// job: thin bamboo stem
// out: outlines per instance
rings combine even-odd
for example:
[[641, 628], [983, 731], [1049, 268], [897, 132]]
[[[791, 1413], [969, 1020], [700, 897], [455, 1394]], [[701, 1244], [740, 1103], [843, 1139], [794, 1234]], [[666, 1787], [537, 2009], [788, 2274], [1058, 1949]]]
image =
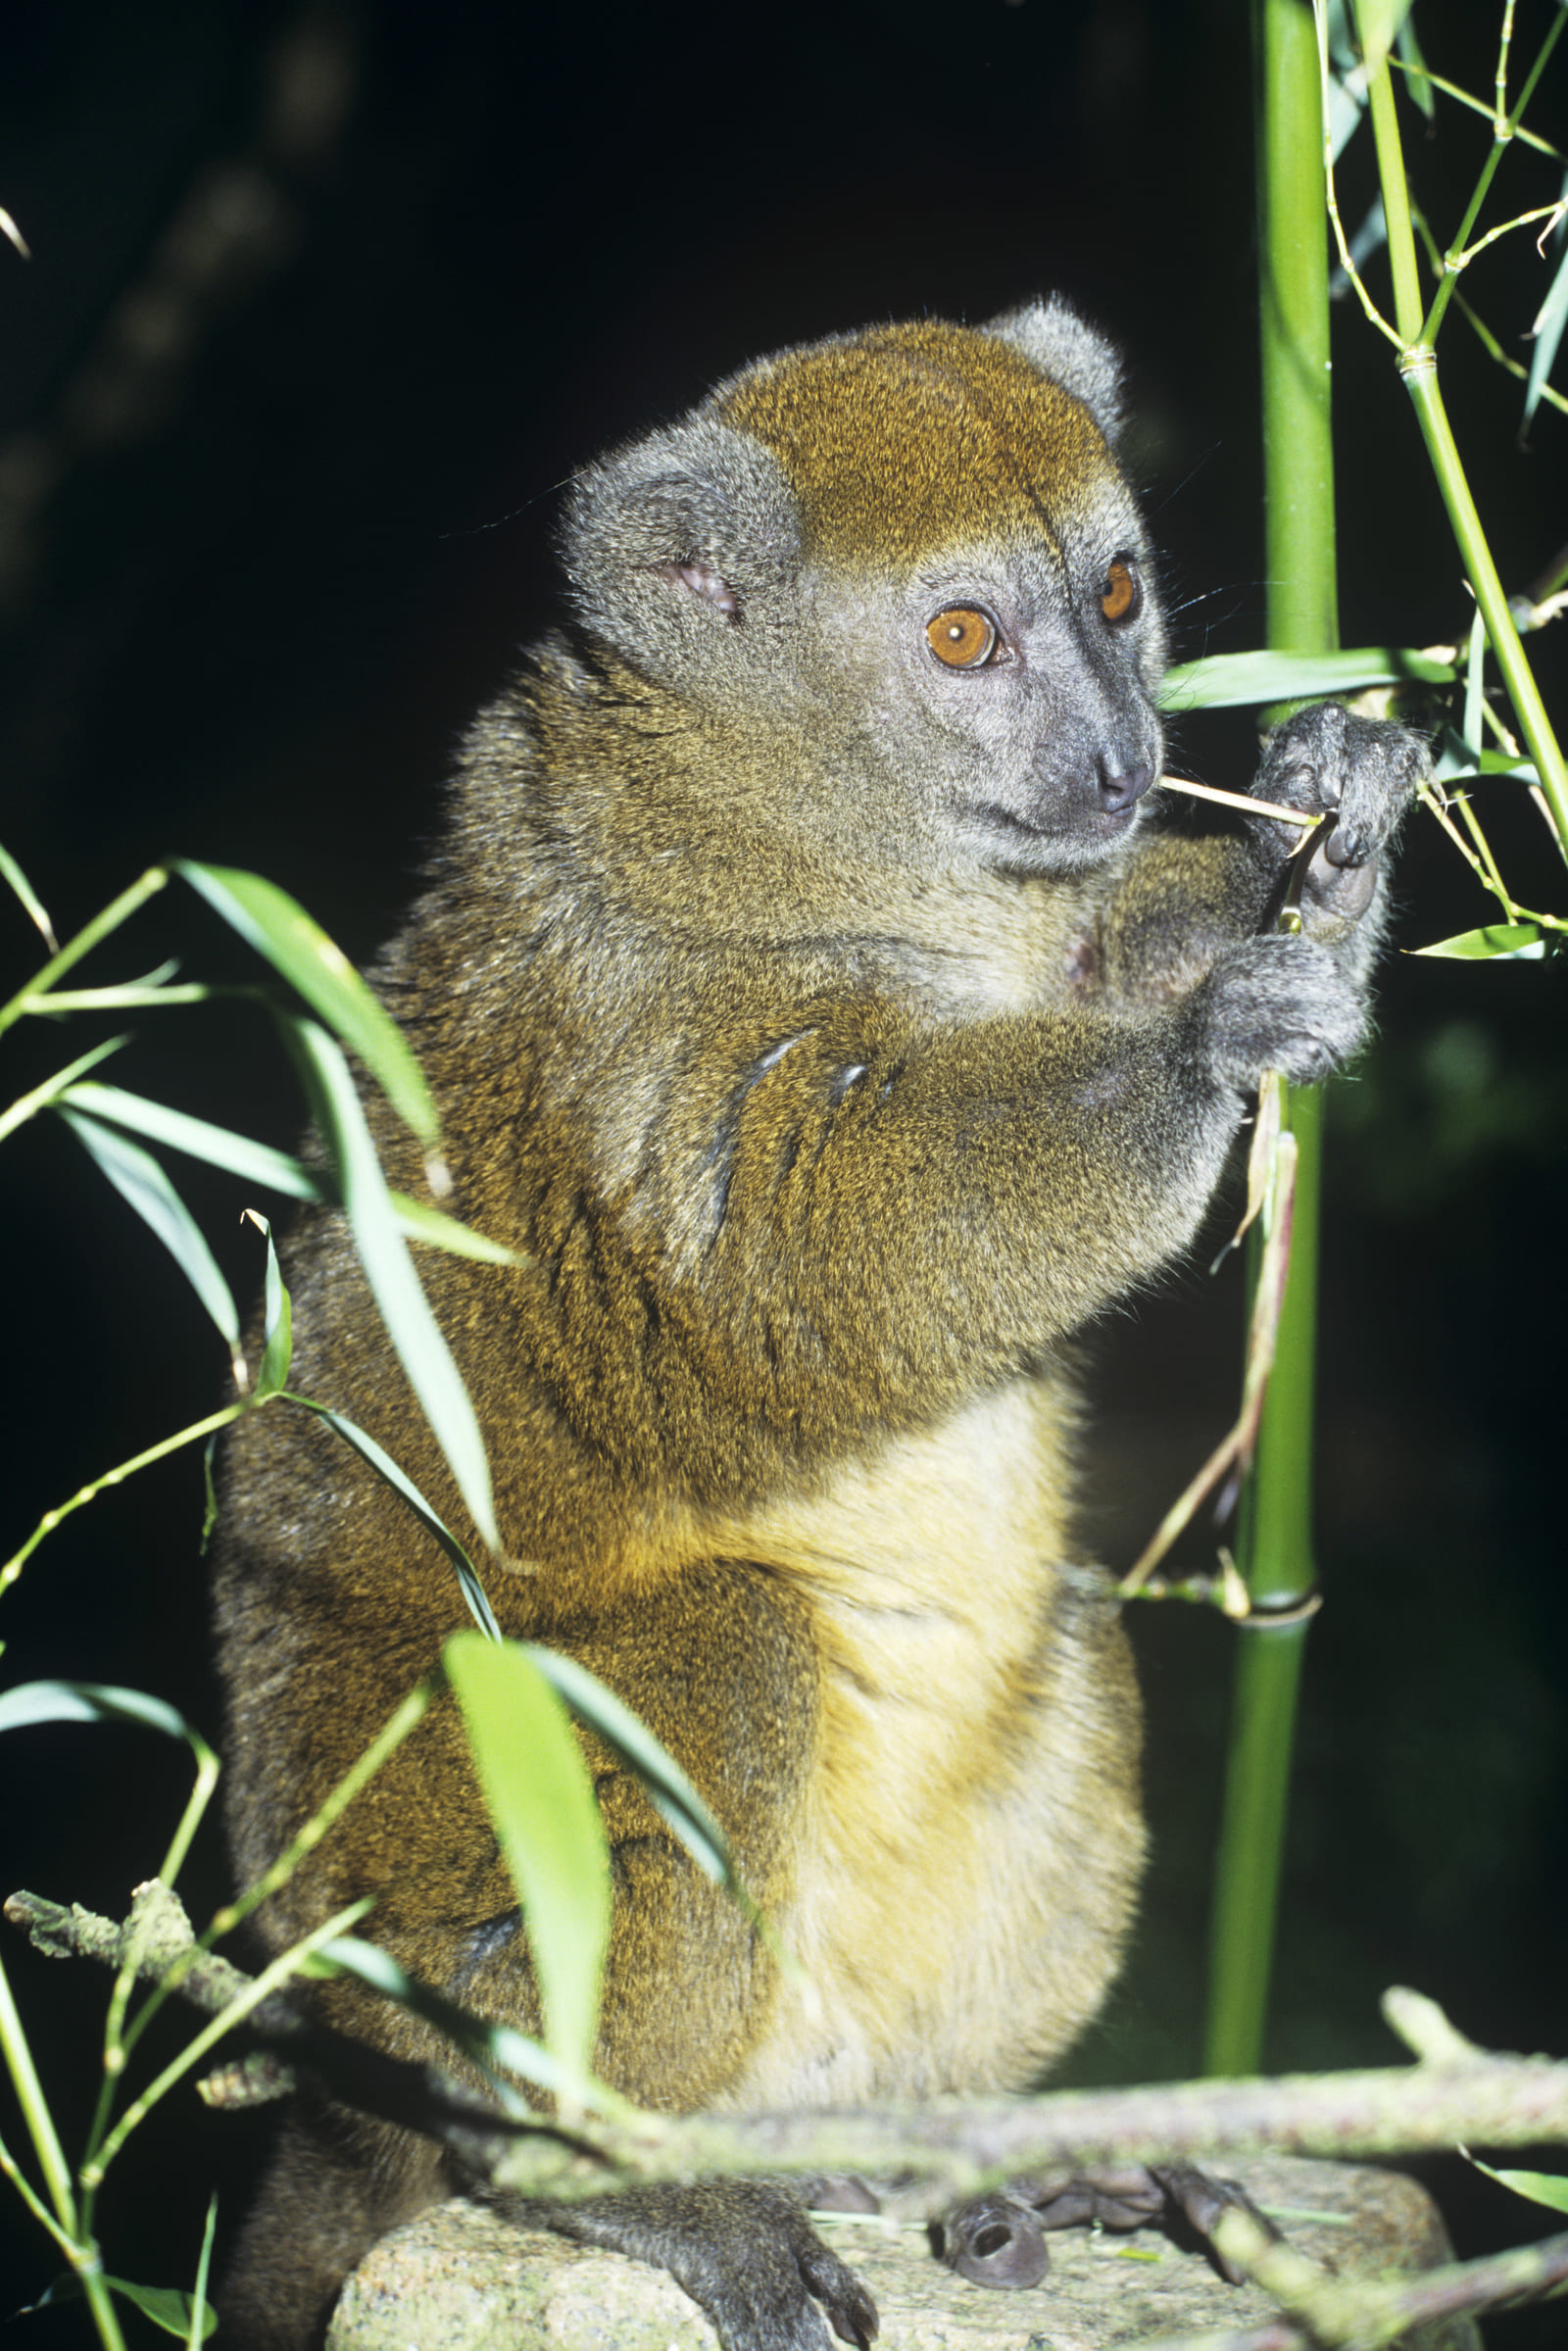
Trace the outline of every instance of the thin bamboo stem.
[[[1318, 52], [1310, 0], [1254, 0], [1268, 645], [1275, 650], [1322, 651], [1338, 644], [1326, 233]], [[1203, 2063], [1210, 2074], [1247, 2074], [1259, 2069], [1273, 1953], [1297, 1700], [1307, 1618], [1242, 1636], [1235, 1674], [1224, 1805], [1216, 1863]], [[1298, 1149], [1293, 1254], [1251, 1471], [1244, 1490], [1237, 1558], [1255, 1609], [1298, 1606], [1315, 1585], [1310, 1530], [1312, 1407], [1321, 1118], [1318, 1097], [1296, 1092], [1285, 1106]], [[1261, 1263], [1256, 1232], [1250, 1245], [1253, 1286]]]

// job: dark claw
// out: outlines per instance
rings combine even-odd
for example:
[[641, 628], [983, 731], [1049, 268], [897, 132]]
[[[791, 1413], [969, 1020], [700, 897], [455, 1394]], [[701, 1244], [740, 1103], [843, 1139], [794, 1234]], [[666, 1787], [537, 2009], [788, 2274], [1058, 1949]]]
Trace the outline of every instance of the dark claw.
[[1131, 2230], [1159, 2219], [1165, 2200], [1145, 2165], [1108, 2166], [1091, 2175], [1050, 2176], [1034, 2183], [1031, 2194], [1020, 2181], [1010, 2183], [1010, 2192], [1036, 2207], [1042, 2229], [1051, 2229], [1093, 2224], [1118, 2231]]
[[685, 2185], [649, 2184], [572, 2206], [534, 2206], [509, 2199], [506, 2207], [527, 2222], [535, 2217], [577, 2243], [604, 2246], [662, 2266], [707, 2313], [727, 2351], [806, 2351], [821, 2342], [823, 2319], [843, 2342], [869, 2351], [879, 2327], [875, 2303], [856, 2276], [810, 2228], [797, 2186], [760, 2180], [707, 2180]]
[[1005, 2194], [996, 2193], [971, 2200], [933, 2225], [933, 2240], [940, 2257], [958, 2274], [981, 2285], [1013, 2289], [1033, 2286], [1044, 2277], [1050, 2263], [1040, 2224], [1033, 2213]]
[[1045, 2231], [1091, 2223], [1114, 2231], [1127, 2231], [1152, 2223], [1163, 2226], [1177, 2242], [1188, 2240], [1205, 2253], [1219, 2273], [1235, 2285], [1245, 2280], [1214, 2247], [1211, 2233], [1224, 2210], [1240, 2206], [1276, 2241], [1280, 2233], [1235, 2181], [1214, 2177], [1190, 2164], [1109, 2166], [1090, 2175], [1059, 2174], [1009, 2181], [1005, 2188], [970, 2201], [932, 2227], [933, 2246], [950, 2267], [979, 2284], [1017, 2288], [1037, 2283], [1048, 2268]]
[[802, 2200], [809, 2211], [873, 2214], [881, 2211], [880, 2200], [864, 2180], [855, 2175], [826, 2175], [807, 2178], [799, 2182]]
[[1064, 2183], [1048, 2196], [1032, 2198], [1042, 2229], [1054, 2230], [1091, 2225], [1100, 2217], [1100, 2196], [1087, 2182], [1075, 2180]]
[[1244, 2209], [1272, 2241], [1281, 2241], [1281, 2231], [1260, 2211], [1238, 2182], [1216, 2177], [1191, 2165], [1150, 2167], [1150, 2177], [1162, 2188], [1166, 2201], [1166, 2226], [1178, 2219], [1186, 2223], [1220, 2275], [1232, 2285], [1246, 2282], [1245, 2275], [1226, 2260], [1213, 2243], [1213, 2229], [1226, 2208]]
[[833, 2330], [840, 2340], [856, 2347], [856, 2351], [869, 2351], [879, 2329], [878, 2311], [870, 2295], [855, 2281], [855, 2292], [847, 2294], [834, 2294], [826, 2278], [818, 2278], [807, 2264], [803, 2264], [803, 2275]]

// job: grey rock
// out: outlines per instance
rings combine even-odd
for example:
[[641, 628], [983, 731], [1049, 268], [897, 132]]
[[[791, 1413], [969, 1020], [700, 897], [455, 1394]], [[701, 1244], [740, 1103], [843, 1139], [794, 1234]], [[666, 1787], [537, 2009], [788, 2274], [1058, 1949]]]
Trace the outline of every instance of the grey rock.
[[[548, 2234], [518, 2232], [479, 2207], [459, 2199], [427, 2213], [378, 2243], [345, 2287], [328, 2334], [327, 2351], [716, 2351], [713, 2329], [668, 2276], [618, 2255], [582, 2249]], [[882, 2313], [878, 2351], [1110, 2351], [1160, 2337], [1245, 2329], [1275, 2314], [1260, 2291], [1224, 2284], [1200, 2255], [1180, 2251], [1155, 2231], [1121, 2237], [1071, 2229], [1051, 2236], [1051, 2269], [1041, 2285], [1022, 2292], [988, 2291], [955, 2276], [932, 2258], [921, 2225], [877, 2217], [828, 2215], [818, 2226], [870, 2287]], [[1280, 2225], [1300, 2254], [1345, 2278], [1430, 2267], [1452, 2257], [1441, 2218], [1423, 2187], [1400, 2175], [1364, 2166], [1275, 2158], [1220, 2163]], [[1481, 2351], [1473, 2323], [1453, 2320], [1405, 2339], [1410, 2351]]]

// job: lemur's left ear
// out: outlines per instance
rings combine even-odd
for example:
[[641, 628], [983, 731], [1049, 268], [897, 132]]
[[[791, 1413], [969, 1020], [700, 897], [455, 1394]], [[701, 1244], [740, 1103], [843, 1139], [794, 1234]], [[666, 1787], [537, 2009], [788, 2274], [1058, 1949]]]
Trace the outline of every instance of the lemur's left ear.
[[1039, 368], [1041, 372], [1082, 401], [1111, 448], [1115, 450], [1125, 422], [1123, 367], [1118, 349], [1057, 295], [1005, 312], [979, 330], [1007, 343]]

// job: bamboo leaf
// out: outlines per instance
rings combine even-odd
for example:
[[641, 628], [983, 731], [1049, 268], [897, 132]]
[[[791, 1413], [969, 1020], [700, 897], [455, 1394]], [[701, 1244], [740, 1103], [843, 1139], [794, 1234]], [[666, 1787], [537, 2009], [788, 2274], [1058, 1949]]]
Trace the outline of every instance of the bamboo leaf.
[[[1532, 327], [1533, 344], [1521, 426], [1522, 433], [1529, 428], [1553, 367], [1568, 320], [1568, 240], [1559, 233], [1560, 253], [1552, 281]], [[1563, 191], [1568, 194], [1568, 177], [1564, 177]]]
[[102, 1061], [128, 1042], [127, 1036], [120, 1036], [91, 1049], [18, 1099], [0, 1116], [0, 1140], [38, 1112], [58, 1101], [83, 1072]]
[[55, 982], [167, 885], [168, 875], [163, 868], [153, 866], [97, 914], [44, 964], [20, 993], [0, 1005], [0, 1031], [5, 1029], [28, 1012], [47, 1008], [38, 1001], [53, 989]]
[[480, 1631], [488, 1639], [497, 1642], [503, 1638], [472, 1559], [409, 1477], [372, 1438], [344, 1416], [309, 1397], [291, 1394], [287, 1399], [316, 1413], [400, 1494], [444, 1551], [455, 1568], [464, 1595]]
[[337, 1047], [318, 1023], [279, 1010], [277, 1018], [332, 1160], [359, 1254], [386, 1328], [484, 1543], [499, 1549], [488, 1467], [472, 1405], [409, 1258], [351, 1075]]
[[1167, 670], [1159, 697], [1162, 708], [1178, 710], [1257, 705], [1335, 693], [1358, 692], [1377, 685], [1410, 680], [1432, 683], [1449, 683], [1456, 674], [1453, 663], [1415, 649], [1364, 648], [1309, 653], [1259, 651], [1210, 657]]
[[188, 859], [173, 859], [169, 869], [186, 879], [211, 906], [295, 987], [330, 1030], [361, 1058], [392, 1103], [428, 1151], [439, 1142], [439, 1122], [434, 1102], [416, 1060], [388, 1013], [328, 934], [286, 892], [257, 874]]
[[[200, 2340], [214, 2333], [219, 2320], [212, 2307], [177, 2289], [150, 2288], [106, 2274], [103, 2281], [115, 2295], [124, 2299], [165, 2331], [189, 2341], [195, 2336], [198, 2311], [200, 2315]], [[29, 2313], [82, 2298], [85, 2290], [78, 2274], [67, 2271], [56, 2278], [34, 2304], [25, 2307]]]
[[527, 1644], [527, 1653], [578, 1718], [596, 1732], [634, 1771], [661, 1815], [708, 1876], [736, 1893], [743, 1889], [723, 1831], [684, 1772], [647, 1727], [596, 1675], [573, 1659], [537, 1644]]
[[58, 953], [58, 944], [48, 914], [20, 865], [11, 854], [0, 843], [0, 875], [10, 887], [40, 933], [52, 953]]
[[1541, 959], [1546, 953], [1544, 933], [1539, 925], [1527, 922], [1487, 926], [1456, 935], [1419, 950], [1407, 951], [1417, 955], [1462, 959]]
[[[70, 1087], [62, 1099], [114, 1125], [139, 1133], [286, 1197], [307, 1202], [336, 1202], [337, 1197], [323, 1170], [312, 1169], [304, 1160], [254, 1139], [120, 1089], [89, 1081]], [[480, 1261], [502, 1264], [520, 1263], [517, 1253], [480, 1235], [425, 1201], [393, 1190], [389, 1195], [399, 1226], [407, 1238]]]
[[137, 982], [132, 981], [88, 988], [24, 991], [18, 1001], [22, 1010], [37, 1014], [57, 1016], [73, 1012], [103, 1010], [120, 1011], [142, 1008], [166, 1008], [209, 1002], [223, 992], [205, 982], [174, 985], [165, 981]]
[[181, 2290], [145, 2287], [117, 2278], [106, 2278], [111, 2290], [133, 2305], [148, 2319], [166, 2331], [188, 2342], [205, 2339], [217, 2329], [218, 2315], [211, 2305]]
[[[1364, 88], [1357, 79], [1352, 81], [1346, 73], [1331, 73], [1327, 87], [1327, 110], [1326, 124], [1332, 158], [1336, 165], [1363, 118], [1365, 109]], [[1375, 209], [1381, 219], [1381, 203]], [[1361, 234], [1365, 235], [1365, 222]]]
[[390, 1196], [400, 1228], [408, 1239], [470, 1259], [498, 1265], [516, 1265], [527, 1261], [519, 1253], [484, 1236], [421, 1200], [394, 1191]]
[[1432, 781], [1446, 788], [1474, 781], [1481, 776], [1515, 776], [1539, 785], [1539, 773], [1533, 761], [1499, 750], [1483, 750], [1477, 755], [1470, 750], [1457, 729], [1450, 725], [1444, 728], [1439, 738]]
[[1521, 2196], [1560, 2212], [1568, 2212], [1568, 2177], [1526, 2170], [1495, 2168], [1465, 2150], [1469, 2162], [1477, 2169]]
[[292, 1317], [291, 1297], [282, 1279], [270, 1225], [254, 1210], [247, 1212], [264, 1234], [266, 1256], [264, 1291], [264, 1352], [257, 1379], [256, 1395], [258, 1402], [285, 1389], [291, 1361], [292, 1342]]
[[596, 2031], [602, 1974], [609, 1936], [611, 1886], [604, 1833], [588, 1769], [561, 1697], [524, 1647], [465, 1632], [452, 1636], [442, 1650], [445, 1668], [461, 1707], [486, 1804], [523, 1906], [529, 1944], [541, 1995], [546, 2046], [572, 2074], [588, 2074]]
[[629, 2122], [648, 2119], [605, 2084], [570, 2070], [540, 2042], [511, 2027], [483, 2021], [414, 1977], [384, 1950], [358, 1937], [342, 1936], [320, 1945], [306, 1972], [318, 1976], [347, 1972], [441, 2031], [486, 2074], [507, 2111], [517, 2118], [529, 2111], [505, 2076], [530, 2082], [558, 2098], [573, 2099], [614, 2119]]
[[1418, 40], [1413, 19], [1407, 16], [1398, 30], [1396, 44], [1399, 60], [1406, 70], [1405, 85], [1413, 103], [1419, 108], [1430, 127], [1435, 123], [1437, 111], [1434, 85], [1427, 73], [1425, 59]]
[[129, 1689], [79, 1682], [43, 1680], [20, 1685], [0, 1694], [0, 1732], [54, 1721], [99, 1722], [116, 1720], [135, 1723], [191, 1743], [201, 1738], [174, 1708], [162, 1700]]
[[232, 1295], [201, 1231], [161, 1164], [141, 1148], [83, 1112], [61, 1103], [54, 1105], [115, 1188], [172, 1255], [226, 1343], [237, 1372], [240, 1365], [240, 1325]]
[[1474, 613], [1467, 651], [1466, 681], [1462, 737], [1466, 752], [1472, 762], [1482, 755], [1483, 741], [1484, 674], [1487, 642], [1485, 620], [1479, 609]]
[[167, 1885], [172, 1886], [220, 1773], [219, 1759], [200, 1733], [167, 1702], [127, 1689], [77, 1682], [40, 1681], [18, 1686], [0, 1694], [0, 1731], [55, 1722], [125, 1722], [185, 1742], [197, 1764], [196, 1786], [157, 1873]]
[[140, 1134], [274, 1192], [299, 1200], [318, 1200], [324, 1197], [319, 1177], [296, 1156], [227, 1129], [118, 1088], [90, 1080], [71, 1086], [64, 1101], [110, 1124]]

